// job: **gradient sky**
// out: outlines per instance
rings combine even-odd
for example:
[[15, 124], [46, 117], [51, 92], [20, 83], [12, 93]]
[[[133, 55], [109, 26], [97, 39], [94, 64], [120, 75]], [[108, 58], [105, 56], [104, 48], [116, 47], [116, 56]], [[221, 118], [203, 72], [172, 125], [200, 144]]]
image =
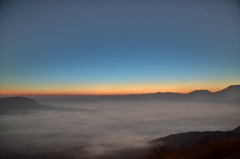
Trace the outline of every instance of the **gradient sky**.
[[208, 89], [212, 91], [217, 91], [229, 85], [240, 84], [240, 2], [232, 0], [194, 0], [184, 1], [174, 0], [102, 1], [79, 1], [21, 0], [7, 0], [1, 1], [0, 9], [0, 94], [4, 95], [9, 94], [113, 94], [146, 93], [162, 91], [187, 92], [197, 89]]

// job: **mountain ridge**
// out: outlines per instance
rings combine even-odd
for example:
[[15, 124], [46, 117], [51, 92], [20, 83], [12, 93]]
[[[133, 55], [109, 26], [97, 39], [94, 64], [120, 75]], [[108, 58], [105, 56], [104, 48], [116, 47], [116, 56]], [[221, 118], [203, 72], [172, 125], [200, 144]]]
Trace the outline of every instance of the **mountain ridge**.
[[[215, 92], [212, 92], [207, 89], [197, 89], [192, 91], [188, 93], [184, 93], [170, 92], [162, 92], [150, 93], [146, 93], [149, 94], [170, 94], [168, 93], [177, 94], [190, 94], [196, 92], [206, 92], [211, 93], [215, 94], [213, 93], [218, 93], [223, 91], [227, 91], [231, 89], [237, 90], [240, 91], [240, 85], [231, 85], [227, 87]], [[139, 94], [140, 95], [147, 95], [145, 94]], [[135, 94], [135, 95], [139, 95], [137, 94]]]
[[169, 92], [160, 92], [144, 94], [135, 94], [118, 96], [114, 96], [108, 97], [109, 96], [101, 97], [97, 97], [98, 99], [102, 99], [121, 100], [152, 100], [171, 101], [192, 101], [211, 102], [231, 102], [240, 104], [240, 85], [231, 85], [226, 88], [223, 89], [216, 92], [212, 92], [208, 90], [200, 89], [202, 90], [195, 90], [190, 92], [186, 94], [181, 93]]

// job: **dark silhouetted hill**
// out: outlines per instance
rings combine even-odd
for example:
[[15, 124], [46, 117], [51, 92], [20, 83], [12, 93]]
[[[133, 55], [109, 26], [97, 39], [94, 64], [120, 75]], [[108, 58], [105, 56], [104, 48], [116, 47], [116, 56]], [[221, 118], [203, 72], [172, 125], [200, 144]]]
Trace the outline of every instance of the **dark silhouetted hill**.
[[218, 131], [210, 132], [212, 131], [198, 132], [190, 132], [175, 134], [164, 137], [150, 141], [150, 143], [157, 144], [171, 144], [177, 146], [184, 146], [188, 147], [193, 146], [197, 144], [199, 144], [207, 140], [218, 139], [230, 139], [235, 138], [240, 139], [240, 132], [239, 134], [240, 127], [237, 128], [231, 131], [221, 132], [223, 131]]
[[92, 110], [85, 109], [81, 108], [79, 109], [71, 108], [66, 108], [56, 107], [45, 105], [43, 105], [39, 103], [32, 99], [25, 97], [9, 97], [5, 98], [0, 98], [0, 115], [7, 114], [24, 113], [31, 111], [42, 110], [50, 110], [67, 111], [94, 111]]
[[50, 106], [48, 106], [40, 104], [34, 100], [26, 97], [9, 97], [7, 98], [0, 98], [0, 109], [3, 110], [30, 110], [28, 109], [37, 110], [45, 110], [54, 109], [54, 107]]
[[208, 90], [196, 90], [194, 91], [193, 91], [189, 93], [188, 94], [188, 95], [195, 96], [208, 96], [214, 94]]

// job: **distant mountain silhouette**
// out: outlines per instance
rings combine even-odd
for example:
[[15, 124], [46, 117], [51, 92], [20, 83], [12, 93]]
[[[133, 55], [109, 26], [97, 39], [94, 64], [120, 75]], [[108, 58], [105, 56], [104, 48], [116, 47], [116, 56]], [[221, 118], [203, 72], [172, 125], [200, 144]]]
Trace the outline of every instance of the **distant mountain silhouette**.
[[50, 110], [67, 111], [93, 111], [91, 110], [81, 108], [80, 109], [70, 108], [66, 108], [56, 107], [45, 105], [43, 105], [39, 103], [32, 99], [25, 97], [8, 97], [6, 98], [0, 98], [0, 115], [6, 114], [19, 113], [26, 113], [27, 111], [42, 110]]
[[143, 94], [137, 94], [118, 96], [111, 96], [101, 97], [102, 99], [109, 100], [118, 100], [122, 101], [135, 100], [149, 100], [168, 101], [191, 101], [210, 102], [227, 102], [240, 103], [240, 85], [232, 85], [222, 90], [215, 92], [211, 92], [208, 90], [195, 90], [187, 94], [178, 93], [170, 92], [163, 92], [165, 93], [159, 92], [155, 93]]
[[217, 92], [215, 93], [222, 94], [230, 94], [228, 93], [240, 94], [240, 85], [232, 85], [224, 89]]
[[216, 131], [212, 132], [211, 131], [199, 132], [190, 132], [175, 134], [164, 137], [150, 141], [150, 143], [155, 144], [159, 144], [163, 143], [168, 144], [172, 144], [176, 146], [185, 146], [189, 147], [204, 142], [205, 140], [218, 139], [227, 139], [236, 138], [240, 139], [240, 125], [239, 127], [231, 131], [224, 132], [220, 131]]
[[46, 110], [53, 109], [55, 108], [51, 106], [48, 106], [40, 104], [34, 100], [26, 97], [9, 97], [7, 98], [0, 98], [0, 109], [3, 110], [19, 110], [17, 109], [24, 110], [34, 109], [37, 110], [43, 110], [48, 109]]
[[232, 85], [224, 89], [214, 93], [214, 94], [216, 98], [228, 101], [232, 101], [239, 102], [240, 104], [240, 85]]
[[205, 98], [213, 95], [215, 93], [208, 91], [210, 90], [197, 90], [193, 91], [187, 94], [188, 97], [204, 97]]
[[208, 95], [212, 95], [213, 93], [208, 90], [197, 90], [193, 91], [187, 94], [192, 95], [205, 95], [203, 96]]

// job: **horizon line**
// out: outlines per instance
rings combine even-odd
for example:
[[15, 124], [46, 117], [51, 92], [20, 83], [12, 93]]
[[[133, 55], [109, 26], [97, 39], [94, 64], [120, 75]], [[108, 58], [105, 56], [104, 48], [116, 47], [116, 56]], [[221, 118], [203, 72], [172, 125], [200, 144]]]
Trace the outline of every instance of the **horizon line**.
[[166, 93], [175, 93], [184, 94], [188, 94], [195, 91], [199, 91], [203, 90], [208, 91], [212, 93], [215, 93], [222, 90], [227, 88], [231, 86], [240, 86], [240, 84], [236, 84], [234, 85], [230, 85], [221, 89], [217, 91], [210, 91], [207, 89], [195, 89], [191, 91], [186, 93], [180, 92], [175, 92], [167, 91], [163, 92], [159, 91], [158, 92], [140, 93], [116, 93], [108, 94], [110, 93], [105, 94], [101, 94], [95, 93], [97, 94], [92, 93], [88, 94], [78, 93], [65, 93], [67, 94], [61, 93], [5, 93], [0, 93], [0, 96], [119, 96], [136, 95], [144, 95], [149, 94]]

